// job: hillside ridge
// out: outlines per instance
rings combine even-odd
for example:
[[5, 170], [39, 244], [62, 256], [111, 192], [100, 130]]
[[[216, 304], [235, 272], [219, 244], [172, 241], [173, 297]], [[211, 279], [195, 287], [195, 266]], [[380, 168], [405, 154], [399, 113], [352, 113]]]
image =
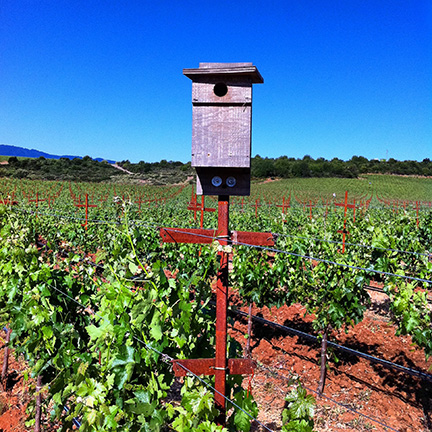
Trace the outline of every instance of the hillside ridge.
[[[43, 157], [47, 159], [59, 159], [63, 158], [70, 159], [76, 159], [74, 158], [82, 159], [82, 156], [66, 155], [55, 155], [44, 152], [34, 149], [30, 149], [18, 146], [8, 145], [4, 144], [0, 144], [0, 155], [4, 156], [27, 157], [32, 158], [36, 158]], [[111, 164], [113, 164], [117, 161], [109, 160], [99, 157], [91, 159], [101, 162], [101, 161], [105, 160]]]

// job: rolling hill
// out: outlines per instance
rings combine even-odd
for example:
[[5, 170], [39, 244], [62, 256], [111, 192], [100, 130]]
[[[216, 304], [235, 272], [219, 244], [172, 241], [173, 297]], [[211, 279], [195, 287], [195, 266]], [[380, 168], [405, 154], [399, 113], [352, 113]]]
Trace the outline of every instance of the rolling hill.
[[[37, 150], [33, 149], [29, 149], [17, 146], [8, 145], [0, 144], [0, 156], [10, 156], [21, 157], [36, 158], [43, 157], [47, 159], [60, 159], [62, 158], [73, 159], [77, 158], [82, 159], [82, 156], [64, 155], [55, 155], [47, 153]], [[98, 157], [99, 158], [91, 158], [100, 162], [104, 160], [111, 164], [115, 164], [115, 161], [102, 158]]]

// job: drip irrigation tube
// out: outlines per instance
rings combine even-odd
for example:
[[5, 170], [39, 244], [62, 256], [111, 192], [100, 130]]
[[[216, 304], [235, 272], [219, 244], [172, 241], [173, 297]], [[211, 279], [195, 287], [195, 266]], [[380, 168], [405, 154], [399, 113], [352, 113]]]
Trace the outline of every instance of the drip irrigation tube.
[[[376, 287], [370, 285], [366, 285], [365, 288], [367, 290], [373, 291], [385, 294], [387, 295], [387, 294], [382, 288]], [[429, 304], [432, 304], [432, 298], [428, 296], [427, 297], [426, 299]]]
[[[393, 369], [427, 381], [432, 382], [432, 375], [427, 373], [416, 370], [385, 360], [375, 357], [365, 353], [328, 341], [327, 345], [356, 356], [364, 358], [374, 363], [377, 363], [389, 369]], [[319, 341], [317, 337], [293, 328], [288, 327], [265, 319], [254, 315], [252, 315], [252, 319], [272, 327], [278, 328], [287, 332], [319, 343]], [[248, 317], [248, 314], [237, 309], [232, 309], [231, 311], [236, 314], [246, 317]]]
[[305, 237], [279, 233], [273, 233], [276, 235], [281, 237], [285, 237], [306, 240], [313, 240], [319, 242], [323, 242], [335, 244], [343, 244], [343, 243], [347, 246], [356, 246], [364, 248], [381, 250], [386, 251], [402, 253], [408, 254], [415, 255], [430, 257], [432, 254], [427, 252], [421, 252], [409, 251], [398, 249], [387, 248], [357, 243], [342, 242], [340, 241], [328, 239], [323, 239], [311, 237]]
[[[75, 417], [72, 420], [73, 424], [78, 428], [82, 427], [81, 426], [81, 424], [79, 420]], [[67, 413], [69, 413], [70, 410], [69, 409], [67, 406], [64, 406], [64, 411]]]

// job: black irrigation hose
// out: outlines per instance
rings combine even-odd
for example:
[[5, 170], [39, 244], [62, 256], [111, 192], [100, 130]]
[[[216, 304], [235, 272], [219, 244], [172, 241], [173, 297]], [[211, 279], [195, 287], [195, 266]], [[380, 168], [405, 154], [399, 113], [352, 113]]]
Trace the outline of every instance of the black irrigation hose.
[[[327, 345], [356, 356], [364, 358], [374, 363], [377, 363], [389, 369], [394, 369], [408, 374], [426, 381], [432, 382], [432, 375], [427, 373], [416, 370], [385, 360], [375, 357], [365, 353], [328, 341]], [[254, 320], [285, 331], [293, 334], [319, 343], [318, 337], [309, 334], [296, 329], [291, 328], [265, 319], [252, 314], [252, 319]], [[232, 309], [231, 311], [236, 314], [246, 317], [248, 317], [248, 314], [237, 309]]]
[[305, 237], [279, 233], [273, 233], [276, 235], [282, 237], [294, 238], [298, 239], [309, 240], [314, 240], [319, 242], [323, 242], [335, 244], [344, 244], [347, 246], [356, 246], [371, 249], [375, 249], [385, 251], [389, 251], [393, 252], [404, 253], [414, 255], [425, 256], [429, 257], [432, 255], [431, 253], [427, 253], [411, 251], [402, 250], [398, 249], [386, 248], [369, 245], [356, 243], [343, 242], [329, 239], [323, 239], [312, 237]]
[[[367, 290], [373, 291], [385, 294], [387, 295], [383, 289], [378, 287], [374, 287], [369, 285], [366, 285], [365, 288]], [[429, 304], [432, 304], [432, 298], [428, 296], [426, 296], [426, 299]]]
[[[79, 420], [75, 417], [72, 420], [73, 424], [79, 429], [81, 426], [81, 424]], [[67, 413], [69, 413], [70, 410], [69, 409], [67, 406], [64, 406], [64, 411]]]

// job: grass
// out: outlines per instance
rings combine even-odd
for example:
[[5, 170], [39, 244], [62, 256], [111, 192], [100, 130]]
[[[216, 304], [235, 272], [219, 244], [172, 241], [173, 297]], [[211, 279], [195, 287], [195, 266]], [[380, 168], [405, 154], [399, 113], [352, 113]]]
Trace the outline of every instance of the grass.
[[252, 194], [266, 196], [273, 195], [279, 198], [285, 195], [287, 198], [291, 192], [293, 200], [295, 195], [304, 199], [322, 198], [331, 200], [335, 192], [337, 201], [343, 201], [345, 193], [348, 190], [349, 197], [358, 199], [361, 197], [369, 198], [370, 196], [384, 198], [388, 200], [411, 201], [432, 201], [432, 178], [389, 175], [363, 175], [356, 179], [334, 178], [298, 178], [277, 180], [269, 183], [262, 183], [257, 182], [252, 184]]

